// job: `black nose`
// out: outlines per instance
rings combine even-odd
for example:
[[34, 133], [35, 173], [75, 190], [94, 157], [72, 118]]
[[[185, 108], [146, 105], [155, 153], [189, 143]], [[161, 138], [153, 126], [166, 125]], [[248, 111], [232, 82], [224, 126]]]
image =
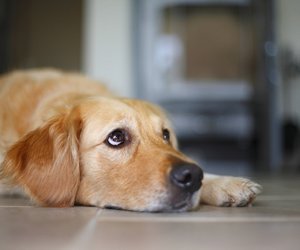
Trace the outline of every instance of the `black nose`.
[[200, 167], [194, 164], [181, 164], [173, 167], [171, 171], [170, 176], [171, 183], [172, 183], [177, 187], [184, 191], [192, 193], [200, 189], [202, 182], [201, 182], [203, 178], [203, 172]]

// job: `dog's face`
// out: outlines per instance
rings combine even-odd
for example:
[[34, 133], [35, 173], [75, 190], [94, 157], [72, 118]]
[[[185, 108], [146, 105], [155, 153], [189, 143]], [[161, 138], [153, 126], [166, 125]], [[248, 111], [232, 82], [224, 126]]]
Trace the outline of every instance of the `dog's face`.
[[58, 206], [69, 206], [75, 203], [103, 207], [108, 207], [139, 211], [184, 211], [194, 209], [199, 204], [201, 182], [203, 177], [202, 170], [191, 160], [177, 150], [177, 143], [175, 135], [165, 115], [158, 107], [142, 101], [125, 99], [101, 98], [93, 98], [80, 103], [69, 113], [49, 121], [46, 125], [31, 132], [10, 149], [3, 164], [4, 173], [13, 178], [15, 182], [22, 186], [38, 201], [43, 205]]
[[[81, 107], [81, 113], [85, 114], [84, 125], [81, 135], [81, 171], [82, 177], [76, 199], [79, 203], [94, 205], [102, 207], [115, 207], [132, 210], [149, 211], [190, 209], [197, 205], [199, 198], [199, 190], [201, 183], [202, 173], [199, 167], [195, 166], [193, 162], [176, 150], [177, 144], [175, 136], [170, 124], [163, 113], [157, 107], [141, 101], [107, 99], [109, 100], [97, 100]], [[171, 173], [178, 177], [172, 180]], [[183, 183], [173, 183], [177, 181]]]

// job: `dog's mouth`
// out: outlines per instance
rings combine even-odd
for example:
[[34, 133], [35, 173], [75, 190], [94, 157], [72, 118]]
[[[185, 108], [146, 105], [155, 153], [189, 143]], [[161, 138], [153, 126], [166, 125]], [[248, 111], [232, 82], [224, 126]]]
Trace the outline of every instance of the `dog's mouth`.
[[199, 201], [200, 197], [200, 191], [190, 194], [186, 195], [183, 199], [176, 199], [176, 197], [167, 201], [163, 201], [158, 204], [158, 205], [154, 207], [136, 208], [131, 208], [114, 205], [106, 205], [102, 208], [108, 209], [119, 210], [137, 212], [142, 212], [163, 213], [168, 213], [185, 212], [195, 210], [198, 206]]
[[175, 212], [182, 212], [191, 210], [193, 208], [193, 204], [192, 206], [191, 202], [187, 201], [184, 201], [180, 202], [176, 204], [171, 208], [170, 212], [174, 211]]
[[118, 206], [110, 205], [105, 205], [104, 207], [105, 209], [120, 210], [127, 210], [129, 209], [124, 209]]
[[196, 193], [188, 195], [187, 195], [185, 199], [178, 201], [170, 206], [164, 211], [168, 212], [182, 212], [191, 211], [198, 207], [200, 193], [198, 192], [196, 192]]

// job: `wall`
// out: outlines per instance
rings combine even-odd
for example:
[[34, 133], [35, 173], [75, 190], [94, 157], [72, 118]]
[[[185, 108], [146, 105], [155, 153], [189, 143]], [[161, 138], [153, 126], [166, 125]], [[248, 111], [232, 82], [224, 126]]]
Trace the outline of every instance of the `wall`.
[[[132, 24], [133, 4], [131, 0], [84, 0], [84, 28], [82, 58], [83, 58], [82, 67], [84, 72], [97, 79], [104, 81], [112, 89], [121, 95], [128, 96], [134, 96], [133, 71], [132, 65], [133, 61], [132, 54]], [[300, 28], [299, 30], [300, 17], [299, 13], [300, 9], [300, 0], [276, 0], [277, 8], [277, 34], [279, 49], [289, 46], [300, 58]], [[300, 120], [300, 83], [300, 79], [298, 78], [288, 83], [283, 83], [282, 87], [281, 108], [284, 116], [290, 116], [295, 117]]]
[[10, 70], [17, 68], [53, 67], [70, 70], [80, 70], [81, 54], [82, 11], [82, 0], [73, 0], [71, 6], [69, 0], [55, 0], [51, 1], [29, 0], [10, 0], [10, 6], [11, 10], [9, 22], [9, 45], [8, 49], [9, 59], [8, 66]]
[[132, 58], [132, 52], [131, 48], [132, 40], [132, 30], [131, 26], [132, 10], [131, 0], [85, 0], [84, 15], [83, 54], [83, 71], [92, 77], [103, 81], [113, 90], [121, 96], [133, 96]]
[[[300, 17], [299, 13], [300, 9], [300, 0], [277, 0], [277, 26], [278, 44], [280, 50], [287, 48], [291, 49], [294, 55], [300, 59], [300, 30], [299, 26], [300, 22]], [[283, 116], [292, 118], [296, 120], [300, 123], [300, 76], [289, 81], [282, 82], [282, 102]]]

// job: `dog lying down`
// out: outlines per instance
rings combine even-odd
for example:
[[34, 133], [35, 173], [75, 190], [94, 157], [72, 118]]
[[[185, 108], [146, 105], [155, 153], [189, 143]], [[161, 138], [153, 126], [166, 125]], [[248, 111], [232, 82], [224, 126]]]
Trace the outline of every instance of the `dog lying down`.
[[246, 206], [251, 204], [261, 189], [259, 185], [247, 179], [242, 178], [204, 174], [196, 163], [178, 150], [176, 138], [170, 123], [165, 114], [159, 107], [141, 100], [119, 98], [113, 95], [102, 85], [81, 75], [73, 73], [64, 73], [56, 70], [45, 69], [41, 70], [16, 71], [0, 77], [0, 144], [1, 180], [2, 184], [19, 187], [40, 206], [67, 207], [77, 204], [107, 208], [117, 208], [126, 210], [156, 212], [188, 211], [194, 209], [201, 203], [218, 206]]

